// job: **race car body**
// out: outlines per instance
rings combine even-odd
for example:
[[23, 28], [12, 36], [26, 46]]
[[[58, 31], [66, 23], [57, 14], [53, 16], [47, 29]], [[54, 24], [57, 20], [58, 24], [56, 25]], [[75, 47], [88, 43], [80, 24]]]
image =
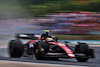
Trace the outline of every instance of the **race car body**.
[[69, 57], [74, 58], [75, 56], [73, 53], [65, 44], [56, 42], [49, 42], [49, 44], [57, 45], [58, 46], [62, 49], [63, 49], [63, 50], [68, 56]]
[[[37, 60], [43, 60], [47, 59], [51, 60], [49, 59], [58, 60], [60, 58], [75, 58], [80, 62], [84, 62], [88, 61], [89, 58], [93, 58], [95, 57], [94, 54], [94, 50], [89, 48], [89, 46], [85, 43], [78, 43], [75, 47], [69, 46], [69, 45], [65, 43], [61, 43], [57, 41], [58, 39], [57, 37], [53, 36], [49, 36], [42, 39], [41, 35], [29, 34], [18, 34], [17, 33], [16, 38], [15, 40], [11, 40], [9, 43], [9, 53], [11, 57], [23, 57], [31, 55], [34, 55]], [[31, 39], [31, 40], [24, 44], [21, 42], [21, 39]]]

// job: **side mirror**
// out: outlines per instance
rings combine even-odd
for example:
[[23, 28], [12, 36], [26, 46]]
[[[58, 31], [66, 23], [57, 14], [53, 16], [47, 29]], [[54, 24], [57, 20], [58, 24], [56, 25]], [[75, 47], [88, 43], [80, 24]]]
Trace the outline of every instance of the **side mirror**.
[[56, 37], [55, 36], [55, 40], [58, 40], [60, 38]]
[[55, 36], [53, 36], [51, 37], [55, 40], [58, 40], [59, 38]]
[[57, 42], [57, 41], [59, 38], [55, 36], [52, 36], [53, 39]]

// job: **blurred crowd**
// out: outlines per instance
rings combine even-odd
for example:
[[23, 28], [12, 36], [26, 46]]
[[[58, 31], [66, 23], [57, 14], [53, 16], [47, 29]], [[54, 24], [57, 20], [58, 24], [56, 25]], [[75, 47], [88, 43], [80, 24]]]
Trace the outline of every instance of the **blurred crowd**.
[[100, 33], [100, 14], [96, 12], [85, 12], [79, 11], [81, 12], [64, 12], [56, 13], [45, 15], [43, 16], [45, 17], [36, 17], [29, 19], [14, 19], [4, 20], [0, 20], [0, 29], [1, 33], [0, 34], [4, 34], [6, 32], [11, 32], [8, 34], [12, 33], [23, 32], [27, 33], [27, 32], [31, 33], [33, 32], [37, 33], [38, 31], [38, 34], [41, 33], [42, 30], [46, 29], [50, 29], [52, 34], [68, 34], [83, 35], [94, 34], [99, 35]]
[[79, 35], [84, 34], [82, 35], [89, 34], [100, 34], [100, 14], [96, 12], [85, 12], [79, 11], [81, 12], [65, 12], [50, 14], [46, 15], [44, 15], [50, 19], [38, 19], [37, 23], [38, 22], [41, 24], [39, 25], [44, 25], [45, 26], [47, 25], [52, 28], [49, 29], [52, 29], [52, 33], [57, 34], [74, 34], [72, 35], [77, 34], [81, 34]]

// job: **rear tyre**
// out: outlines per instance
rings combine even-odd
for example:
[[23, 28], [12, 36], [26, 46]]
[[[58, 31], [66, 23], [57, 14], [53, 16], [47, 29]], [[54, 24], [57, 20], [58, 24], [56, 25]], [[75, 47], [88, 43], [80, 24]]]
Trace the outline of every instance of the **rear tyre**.
[[34, 45], [34, 54], [36, 59], [39, 60], [45, 60], [48, 59], [43, 56], [43, 55], [49, 51], [49, 45], [48, 44], [41, 41], [40, 41], [35, 44], [37, 45]]
[[22, 44], [20, 40], [11, 40], [8, 45], [8, 46], [10, 57], [18, 57], [18, 58], [22, 56], [23, 55], [23, 51], [24, 49]]
[[85, 43], [80, 43], [80, 44], [76, 46], [75, 51], [75, 53], [81, 53], [85, 55], [85, 57], [76, 57], [77, 61], [80, 62], [87, 62], [89, 58], [88, 58], [90, 50], [89, 52], [89, 48], [87, 44]]

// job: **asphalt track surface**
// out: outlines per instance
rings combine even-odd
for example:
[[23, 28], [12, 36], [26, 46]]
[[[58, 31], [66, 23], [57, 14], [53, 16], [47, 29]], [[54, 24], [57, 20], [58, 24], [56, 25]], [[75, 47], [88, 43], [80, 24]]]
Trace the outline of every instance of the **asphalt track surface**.
[[[21, 63], [21, 62], [28, 62], [28, 63], [43, 63], [43, 64], [46, 63], [46, 64], [57, 64], [57, 65], [66, 65], [66, 67], [67, 67], [67, 65], [71, 65], [71, 66], [68, 66], [68, 67], [71, 67], [72, 66], [73, 67], [75, 66], [78, 67], [78, 66], [81, 67], [81, 66], [86, 66], [86, 67], [89, 66], [89, 67], [100, 67], [100, 58], [99, 57], [100, 57], [100, 47], [89, 47], [95, 49], [95, 56], [97, 57], [95, 59], [89, 59], [89, 61], [88, 62], [77, 62], [77, 60], [74, 58], [73, 59], [59, 59], [59, 61], [53, 61], [53, 60], [37, 60], [35, 58], [32, 58], [31, 57], [29, 58], [29, 57], [21, 57], [21, 58], [10, 58], [8, 53], [7, 50], [8, 50], [6, 45], [6, 47], [2, 47], [2, 46], [0, 47], [0, 60], [5, 60], [5, 61], [16, 61]], [[3, 63], [3, 61], [2, 62], [0, 61], [0, 63]], [[13, 62], [12, 64], [14, 64]], [[38, 65], [37, 67], [39, 67]], [[22, 67], [23, 65], [21, 66]], [[63, 66], [60, 66], [63, 67]], [[47, 67], [45, 66], [45, 67]], [[5, 63], [5, 62], [4, 62]], [[1, 64], [0, 64], [1, 65]], [[41, 65], [40, 65], [41, 66]], [[3, 66], [2, 66], [3, 67]], [[9, 67], [9, 66], [8, 66]], [[31, 66], [30, 66], [31, 67]], [[53, 66], [52, 66], [53, 67]], [[56, 66], [55, 67], [56, 67]]]

